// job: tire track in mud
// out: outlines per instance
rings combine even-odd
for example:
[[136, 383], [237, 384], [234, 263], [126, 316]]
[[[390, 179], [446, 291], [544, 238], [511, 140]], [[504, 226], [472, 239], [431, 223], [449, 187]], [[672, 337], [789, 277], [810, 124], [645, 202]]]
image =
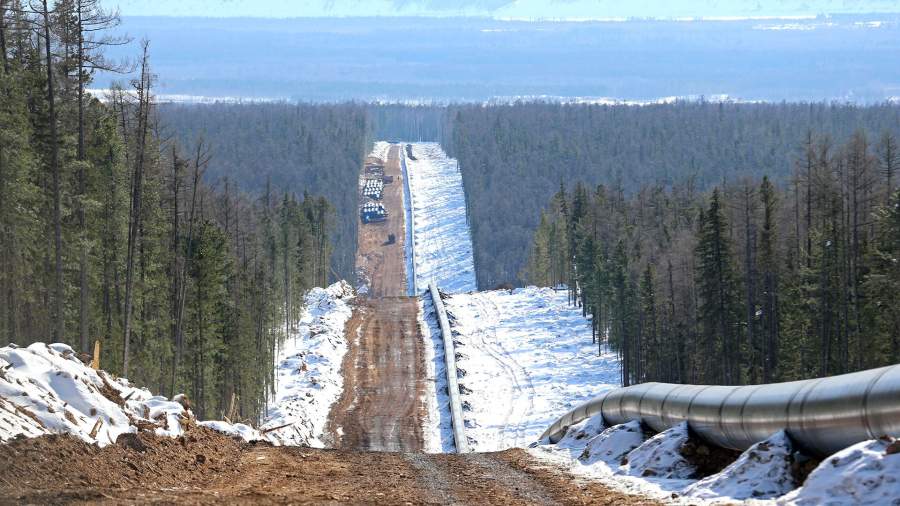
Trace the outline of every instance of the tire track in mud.
[[334, 448], [376, 451], [422, 451], [424, 446], [423, 423], [427, 409], [424, 399], [425, 383], [424, 343], [418, 325], [416, 299], [403, 297], [358, 300], [344, 334], [359, 336], [349, 342], [349, 349], [343, 363], [344, 389], [338, 401], [332, 406], [326, 431]]

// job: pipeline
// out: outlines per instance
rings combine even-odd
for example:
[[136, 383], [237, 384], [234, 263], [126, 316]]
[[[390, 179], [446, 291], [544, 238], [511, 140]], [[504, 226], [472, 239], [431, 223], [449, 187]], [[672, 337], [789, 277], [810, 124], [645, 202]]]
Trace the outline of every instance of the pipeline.
[[453, 437], [457, 453], [469, 453], [468, 441], [465, 435], [463, 413], [459, 393], [459, 388], [455, 352], [452, 333], [445, 308], [436, 282], [431, 282], [429, 288], [441, 331], [445, 354], [445, 365], [446, 371]]
[[725, 448], [744, 450], [782, 429], [805, 451], [822, 456], [829, 455], [856, 443], [886, 435], [900, 438], [900, 364], [881, 368], [824, 378], [773, 384], [742, 386], [714, 386], [647, 383], [611, 390], [573, 409], [558, 419], [542, 434], [541, 439], [554, 443], [563, 437], [568, 427], [600, 413], [606, 426], [639, 420], [654, 430], [660, 432], [686, 421], [693, 431], [708, 442]]

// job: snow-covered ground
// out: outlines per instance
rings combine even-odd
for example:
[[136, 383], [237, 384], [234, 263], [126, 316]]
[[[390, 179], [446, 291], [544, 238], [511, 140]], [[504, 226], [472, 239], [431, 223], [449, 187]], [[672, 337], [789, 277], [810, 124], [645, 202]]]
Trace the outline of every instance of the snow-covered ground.
[[94, 370], [82, 362], [69, 345], [36, 343], [24, 348], [11, 345], [0, 348], [0, 441], [4, 442], [18, 436], [35, 437], [47, 434], [71, 434], [87, 442], [103, 446], [113, 443], [120, 434], [137, 432], [138, 426], [151, 427], [159, 435], [177, 436], [182, 434], [182, 422], [193, 416], [179, 401], [153, 395], [148, 390], [131, 386], [126, 379], [116, 378], [102, 370]]
[[682, 450], [689, 441], [688, 427], [684, 423], [648, 438], [637, 421], [605, 428], [599, 415], [569, 428], [565, 436], [555, 445], [543, 445], [528, 450], [539, 460], [562, 467], [576, 476], [601, 482], [614, 489], [674, 504], [731, 504], [742, 501], [748, 504], [769, 505], [803, 505], [897, 504], [900, 493], [900, 442], [888, 439], [870, 440], [850, 447], [824, 459], [799, 488], [792, 470], [795, 449], [789, 437], [782, 430], [743, 452], [738, 459], [717, 473], [698, 480], [696, 476], [697, 470]]
[[503, 290], [451, 295], [445, 302], [454, 331], [467, 436], [474, 451], [491, 451], [530, 445], [558, 417], [573, 407], [620, 383], [620, 364], [614, 354], [607, 352], [598, 355], [598, 347], [591, 344], [590, 321], [581, 315], [581, 310], [568, 304], [566, 291], [530, 287], [511, 291]]
[[299, 326], [285, 341], [279, 351], [276, 372], [276, 388], [274, 398], [261, 428], [269, 439], [284, 445], [305, 445], [322, 448], [327, 444], [322, 438], [330, 407], [340, 397], [343, 386], [341, 364], [348, 347], [344, 334], [344, 327], [352, 312], [349, 301], [354, 295], [352, 287], [342, 280], [325, 289], [313, 288], [305, 298], [306, 306]]
[[385, 141], [378, 141], [374, 143], [373, 148], [371, 152], [368, 156], [380, 159], [383, 163], [387, 162], [388, 153], [390, 148], [393, 145]]
[[466, 217], [465, 196], [462, 179], [456, 160], [448, 157], [437, 143], [413, 143], [412, 152], [416, 160], [404, 155], [408, 177], [412, 210], [413, 234], [416, 287], [419, 292], [425, 290], [430, 282], [435, 281], [443, 292], [458, 293], [477, 290], [471, 237]]

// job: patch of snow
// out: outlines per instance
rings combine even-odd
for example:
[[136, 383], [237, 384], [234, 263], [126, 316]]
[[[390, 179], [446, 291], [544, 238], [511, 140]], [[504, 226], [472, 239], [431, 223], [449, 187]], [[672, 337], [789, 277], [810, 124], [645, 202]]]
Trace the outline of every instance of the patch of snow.
[[325, 288], [313, 288], [305, 297], [306, 306], [298, 328], [289, 335], [278, 351], [275, 394], [261, 430], [266, 431], [266, 438], [276, 444], [291, 445], [303, 445], [322, 448], [326, 445], [322, 438], [330, 407], [341, 395], [343, 384], [341, 365], [348, 348], [344, 333], [344, 327], [352, 312], [349, 302], [354, 296], [352, 287], [344, 280]]
[[692, 483], [692, 480], [667, 480], [645, 477], [636, 477], [623, 474], [617, 466], [609, 466], [600, 459], [588, 465], [577, 458], [578, 453], [570, 449], [561, 449], [553, 445], [544, 445], [526, 450], [539, 461], [565, 470], [577, 478], [598, 482], [613, 490], [628, 494], [638, 495], [643, 499], [651, 499], [670, 504], [688, 504], [695, 505], [702, 502], [695, 499], [688, 501], [676, 496], [685, 485]]
[[467, 434], [472, 451], [494, 451], [525, 446], [537, 440], [547, 426], [568, 410], [618, 384], [620, 376], [620, 364], [615, 354], [591, 344], [591, 321], [583, 317], [580, 309], [569, 305], [566, 291], [530, 287], [510, 291], [502, 290], [452, 295], [445, 301], [454, 335]]
[[137, 432], [137, 424], [151, 426], [158, 435], [177, 436], [183, 433], [182, 421], [193, 416], [180, 402], [153, 395], [148, 389], [132, 387], [126, 379], [115, 377], [101, 370], [94, 370], [82, 362], [70, 346], [59, 343], [51, 344], [35, 343], [24, 349], [11, 344], [0, 349], [0, 441], [7, 441], [17, 436], [34, 437], [47, 434], [70, 434], [88, 442], [103, 446], [113, 443], [120, 434]]
[[734, 462], [717, 474], [705, 478], [687, 487], [683, 493], [686, 497], [711, 500], [719, 499], [726, 501], [753, 499], [770, 499], [779, 497], [793, 490], [797, 485], [791, 471], [791, 456], [794, 450], [791, 441], [784, 431], [779, 431], [766, 440], [756, 444], [747, 450]]
[[430, 294], [426, 293], [419, 300], [418, 322], [425, 345], [426, 381], [426, 399], [428, 410], [423, 429], [425, 436], [425, 452], [430, 453], [453, 453], [455, 449], [450, 411], [444, 347], [439, 326]]
[[387, 163], [388, 154], [391, 144], [385, 141], [378, 141], [374, 143], [371, 153], [367, 156], [379, 159], [384, 163]]
[[820, 464], [807, 478], [803, 486], [781, 498], [777, 504], [806, 506], [825, 504], [829, 505], [850, 504], [895, 505], [900, 503], [900, 443], [883, 439], [865, 441], [849, 447], [824, 460]]
[[578, 458], [584, 464], [589, 466], [601, 462], [612, 467], [621, 465], [625, 457], [643, 444], [645, 438], [640, 421], [632, 421], [610, 427], [588, 441]]
[[246, 442], [259, 441], [266, 441], [267, 439], [260, 431], [248, 425], [241, 423], [231, 423], [224, 421], [202, 421], [197, 424], [225, 434], [241, 439]]
[[657, 477], [667, 479], [689, 479], [693, 477], [696, 471], [693, 465], [688, 462], [680, 453], [681, 447], [688, 441], [689, 435], [688, 427], [685, 421], [665, 431], [660, 433], [646, 441], [627, 455], [627, 461], [622, 467], [623, 471], [633, 476], [650, 477]]
[[412, 152], [416, 160], [405, 156], [412, 212], [414, 269], [417, 290], [424, 291], [433, 280], [445, 293], [457, 293], [477, 290], [472, 242], [467, 221], [465, 198], [462, 177], [456, 160], [448, 157], [437, 143], [412, 143]]
[[568, 428], [563, 437], [557, 443], [558, 448], [566, 448], [579, 450], [583, 449], [588, 441], [604, 431], [606, 427], [601, 414], [598, 414]]

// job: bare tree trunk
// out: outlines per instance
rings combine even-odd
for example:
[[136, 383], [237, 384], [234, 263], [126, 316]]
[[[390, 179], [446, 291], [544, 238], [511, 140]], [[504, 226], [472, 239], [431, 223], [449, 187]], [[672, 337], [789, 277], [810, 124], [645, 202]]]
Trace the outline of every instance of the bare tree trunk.
[[174, 356], [178, 347], [178, 327], [177, 322], [179, 307], [179, 301], [182, 266], [180, 235], [179, 180], [179, 171], [182, 163], [177, 153], [177, 149], [172, 147], [172, 197], [173, 201], [172, 224], [172, 236], [171, 240], [173, 257], [171, 273], [172, 327], [173, 359], [171, 370], [171, 395], [175, 395], [175, 386], [177, 375], [177, 360]]
[[6, 13], [6, 0], [0, 0], [0, 57], [2, 60], [4, 72], [8, 74], [10, 70], [7, 54], [6, 29], [5, 27]]
[[754, 321], [756, 310], [756, 276], [754, 254], [754, 244], [756, 233], [752, 221], [753, 206], [751, 204], [753, 193], [748, 180], [745, 184], [744, 192], [745, 232], [745, 259], [744, 263], [746, 284], [746, 317], [747, 337], [750, 356], [748, 359], [750, 384], [755, 384], [759, 380], [757, 375], [759, 362]]
[[77, 218], [81, 237], [79, 267], [80, 288], [79, 293], [80, 298], [79, 313], [81, 348], [83, 352], [89, 352], [89, 318], [87, 260], [86, 221], [84, 205], [83, 201], [86, 195], [85, 150], [84, 91], [84, 63], [85, 59], [84, 48], [84, 33], [82, 0], [78, 0], [76, 5], [78, 38], [77, 57], [78, 132], [77, 157], [79, 162], [78, 179], [80, 198], [77, 205]]
[[174, 394], [177, 384], [177, 372], [184, 348], [183, 335], [184, 308], [186, 296], [186, 273], [191, 261], [193, 253], [193, 240], [196, 204], [200, 180], [202, 173], [201, 169], [205, 164], [202, 140], [197, 147], [194, 162], [192, 195], [189, 213], [187, 248], [184, 261], [178, 276], [181, 281], [176, 303], [177, 305], [174, 338], [176, 345], [173, 357], [172, 378], [172, 391]]
[[50, 168], [52, 176], [53, 214], [52, 218], [53, 224], [54, 260], [55, 281], [52, 337], [55, 342], [63, 341], [65, 332], [63, 304], [64, 300], [63, 285], [61, 206], [61, 177], [59, 163], [59, 152], [57, 128], [57, 119], [55, 103], [55, 93], [50, 32], [50, 18], [47, 0], [42, 0], [42, 8], [44, 43], [45, 54], [47, 69], [47, 95], [50, 129]]
[[130, 340], [132, 328], [132, 317], [134, 270], [138, 233], [141, 227], [142, 207], [142, 191], [143, 175], [146, 151], [146, 141], [148, 137], [151, 96], [151, 81], [149, 65], [149, 45], [145, 40], [143, 47], [140, 82], [137, 89], [138, 97], [138, 118], [135, 161], [132, 189], [132, 203], [130, 215], [128, 250], [126, 264], [126, 275], [123, 356], [123, 377], [128, 375], [130, 355]]

